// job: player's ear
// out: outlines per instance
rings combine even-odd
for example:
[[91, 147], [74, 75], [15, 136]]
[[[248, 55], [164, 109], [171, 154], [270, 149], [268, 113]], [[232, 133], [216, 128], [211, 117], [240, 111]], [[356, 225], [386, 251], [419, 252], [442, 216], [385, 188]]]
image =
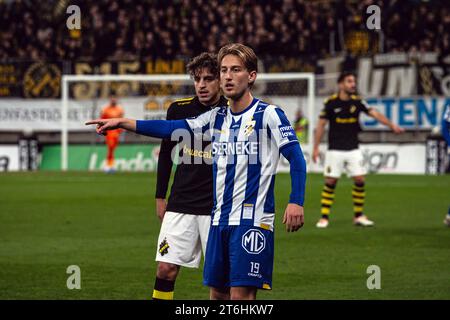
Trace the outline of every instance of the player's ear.
[[253, 71], [249, 72], [249, 74], [248, 81], [250, 85], [253, 85], [255, 81], [257, 76], [257, 72], [256, 71]]

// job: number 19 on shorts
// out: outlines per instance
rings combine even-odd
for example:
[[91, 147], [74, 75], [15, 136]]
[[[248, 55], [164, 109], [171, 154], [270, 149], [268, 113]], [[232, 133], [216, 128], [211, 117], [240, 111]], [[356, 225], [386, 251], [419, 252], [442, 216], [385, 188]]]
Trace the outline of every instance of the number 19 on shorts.
[[256, 262], [250, 262], [251, 266], [250, 271], [252, 274], [258, 274], [259, 272], [259, 270], [260, 264]]

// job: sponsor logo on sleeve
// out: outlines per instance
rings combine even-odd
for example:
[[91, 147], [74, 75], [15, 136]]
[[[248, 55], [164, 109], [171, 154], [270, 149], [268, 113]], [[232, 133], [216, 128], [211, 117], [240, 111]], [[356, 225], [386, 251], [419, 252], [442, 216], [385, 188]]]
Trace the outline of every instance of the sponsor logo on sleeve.
[[293, 127], [290, 125], [284, 126], [282, 125], [278, 127], [282, 138], [286, 138], [295, 137], [295, 133]]

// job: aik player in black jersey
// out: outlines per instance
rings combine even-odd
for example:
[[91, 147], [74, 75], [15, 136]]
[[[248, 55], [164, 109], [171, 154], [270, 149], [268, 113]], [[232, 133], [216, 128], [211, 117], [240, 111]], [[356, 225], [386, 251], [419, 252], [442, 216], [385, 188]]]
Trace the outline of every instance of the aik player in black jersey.
[[[196, 141], [192, 135], [190, 143], [182, 142], [178, 145], [180, 160], [177, 166], [167, 205], [165, 200], [173, 164], [171, 155], [178, 142], [164, 139], [161, 144], [157, 173], [156, 204], [158, 217], [162, 220], [156, 255], [158, 263], [153, 299], [168, 300], [173, 299], [175, 281], [181, 266], [198, 268], [202, 251], [205, 252], [211, 217], [211, 212], [213, 204], [212, 188], [212, 159], [210, 149], [207, 142]], [[227, 102], [224, 97], [220, 96], [219, 69], [216, 55], [203, 53], [191, 60], [187, 67], [189, 73], [194, 81], [196, 96], [178, 100], [171, 104], [167, 112], [167, 120], [173, 120], [184, 119], [197, 116]]]
[[320, 114], [317, 128], [315, 134], [313, 154], [313, 161], [316, 162], [319, 155], [319, 145], [326, 125], [329, 121], [328, 140], [328, 148], [325, 158], [324, 172], [325, 182], [321, 199], [321, 217], [316, 225], [319, 229], [328, 227], [330, 210], [334, 200], [334, 191], [338, 180], [344, 171], [355, 180], [352, 193], [354, 207], [354, 225], [371, 226], [375, 223], [367, 218], [363, 213], [365, 194], [364, 184], [366, 171], [363, 165], [363, 157], [359, 147], [358, 134], [361, 130], [359, 122], [359, 116], [362, 111], [392, 129], [396, 134], [405, 131], [391, 122], [383, 115], [374, 109], [367, 106], [366, 102], [356, 95], [356, 78], [353, 73], [345, 72], [339, 76], [338, 81], [339, 93], [326, 99], [323, 109]]

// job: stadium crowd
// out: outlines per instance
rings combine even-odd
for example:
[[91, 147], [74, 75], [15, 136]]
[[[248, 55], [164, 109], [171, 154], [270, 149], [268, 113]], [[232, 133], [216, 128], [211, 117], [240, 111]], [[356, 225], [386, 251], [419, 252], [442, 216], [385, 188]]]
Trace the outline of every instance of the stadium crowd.
[[81, 8], [82, 31], [69, 31], [66, 26], [67, 14], [64, 9], [72, 3], [67, 0], [42, 1], [22, 0], [0, 0], [0, 60], [14, 59], [51, 60], [97, 59], [104, 60], [145, 58], [172, 58], [195, 55], [203, 51], [216, 51], [224, 44], [232, 41], [245, 43], [253, 47], [260, 56], [325, 56], [344, 50], [345, 36], [352, 31], [359, 30], [374, 36], [378, 32], [366, 30], [365, 24], [367, 16], [364, 9], [372, 3], [380, 6], [382, 15], [381, 26], [384, 36], [384, 51], [432, 51], [450, 54], [450, 10], [443, 0], [420, 1], [376, 0], [355, 1], [261, 0], [176, 0], [172, 1], [130, 0], [83, 0], [76, 2]]

